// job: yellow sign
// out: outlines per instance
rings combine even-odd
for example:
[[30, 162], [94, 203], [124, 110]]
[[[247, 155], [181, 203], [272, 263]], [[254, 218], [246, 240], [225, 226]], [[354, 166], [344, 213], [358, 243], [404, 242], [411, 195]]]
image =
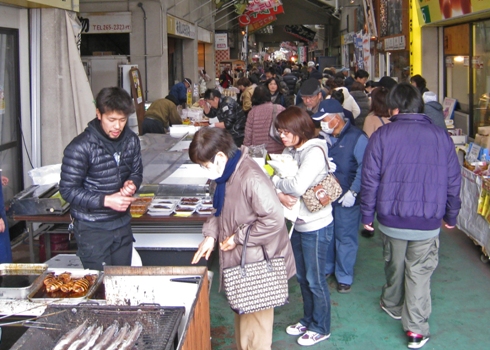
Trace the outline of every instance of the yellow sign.
[[426, 24], [459, 17], [480, 11], [490, 9], [490, 1], [486, 0], [418, 0], [419, 13], [422, 23]]

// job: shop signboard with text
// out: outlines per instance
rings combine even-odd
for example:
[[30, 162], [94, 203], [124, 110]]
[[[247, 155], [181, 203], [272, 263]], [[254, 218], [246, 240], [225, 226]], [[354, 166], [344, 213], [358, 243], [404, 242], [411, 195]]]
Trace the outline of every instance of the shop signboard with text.
[[270, 18], [270, 16], [275, 16], [275, 15], [284, 13], [283, 5], [279, 5], [274, 7], [263, 10], [259, 12], [250, 12], [248, 11], [242, 15], [238, 18], [240, 26], [244, 27], [251, 24], [262, 21], [266, 18]]
[[456, 18], [481, 11], [490, 9], [490, 0], [417, 0], [419, 17], [422, 24], [427, 24]]
[[87, 34], [99, 34], [122, 33], [129, 33], [132, 31], [131, 18], [131, 12], [104, 12], [102, 13], [99, 12], [95, 13], [79, 13], [78, 18], [82, 25], [82, 33]]
[[195, 26], [188, 22], [172, 16], [167, 14], [167, 33], [176, 36], [191, 39], [196, 39], [196, 33]]

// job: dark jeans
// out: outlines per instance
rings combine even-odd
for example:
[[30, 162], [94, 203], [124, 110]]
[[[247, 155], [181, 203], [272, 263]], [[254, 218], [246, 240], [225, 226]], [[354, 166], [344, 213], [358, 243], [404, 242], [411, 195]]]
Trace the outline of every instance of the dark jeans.
[[326, 335], [330, 334], [331, 318], [331, 314], [330, 295], [325, 276], [325, 266], [328, 247], [332, 239], [333, 233], [333, 222], [327, 226], [317, 231], [305, 232], [299, 232], [294, 230], [291, 238], [291, 242], [295, 259], [297, 272], [297, 279], [300, 285], [304, 306], [304, 316], [299, 322], [311, 331]]
[[149, 133], [165, 134], [166, 132], [165, 128], [163, 124], [160, 120], [155, 119], [146, 117], [143, 121], [142, 126], [142, 135]]
[[130, 223], [124, 226], [113, 230], [96, 229], [87, 226], [79, 220], [75, 220], [74, 225], [74, 233], [78, 248], [77, 254], [80, 258], [85, 269], [103, 270], [103, 262], [107, 265], [122, 266], [130, 266], [132, 258], [133, 237]]

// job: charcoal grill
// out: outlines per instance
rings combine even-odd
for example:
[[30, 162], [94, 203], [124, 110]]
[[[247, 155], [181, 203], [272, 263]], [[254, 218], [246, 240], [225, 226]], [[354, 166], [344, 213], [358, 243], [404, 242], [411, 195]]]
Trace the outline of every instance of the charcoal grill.
[[41, 350], [52, 349], [63, 335], [88, 319], [88, 324], [96, 323], [104, 326], [104, 330], [116, 320], [122, 325], [127, 321], [131, 327], [138, 321], [142, 324], [143, 330], [135, 345], [138, 350], [146, 349], [151, 350], [166, 350], [175, 349], [178, 342], [177, 331], [185, 309], [184, 307], [163, 307], [153, 304], [147, 304], [136, 306], [124, 306], [102, 305], [88, 302], [75, 305], [49, 305], [43, 315], [64, 311], [41, 319], [41, 321], [59, 324], [60, 330], [51, 330], [30, 328], [24, 334], [14, 345], [11, 349], [22, 349]]

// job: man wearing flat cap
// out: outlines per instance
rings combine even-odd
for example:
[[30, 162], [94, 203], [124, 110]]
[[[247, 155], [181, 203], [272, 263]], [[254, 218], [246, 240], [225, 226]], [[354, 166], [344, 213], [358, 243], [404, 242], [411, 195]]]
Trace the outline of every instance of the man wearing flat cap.
[[[318, 107], [321, 101], [324, 100], [323, 90], [322, 89], [319, 80], [314, 78], [310, 78], [305, 81], [302, 85], [300, 89], [298, 94], [302, 101], [297, 104], [297, 106], [303, 109], [311, 116], [318, 111]], [[315, 126], [319, 128], [319, 122], [315, 122]]]
[[326, 140], [329, 155], [337, 166], [334, 174], [338, 179], [343, 191], [341, 197], [332, 204], [334, 219], [334, 236], [327, 253], [326, 276], [334, 274], [337, 280], [337, 289], [339, 293], [349, 293], [353, 282], [354, 268], [358, 247], [358, 233], [360, 222], [360, 202], [358, 197], [361, 187], [361, 171], [364, 152], [368, 142], [367, 136], [347, 119], [344, 116], [342, 105], [336, 99], [327, 99], [320, 102], [317, 113], [311, 115], [313, 119], [319, 121], [321, 126], [320, 137]]

